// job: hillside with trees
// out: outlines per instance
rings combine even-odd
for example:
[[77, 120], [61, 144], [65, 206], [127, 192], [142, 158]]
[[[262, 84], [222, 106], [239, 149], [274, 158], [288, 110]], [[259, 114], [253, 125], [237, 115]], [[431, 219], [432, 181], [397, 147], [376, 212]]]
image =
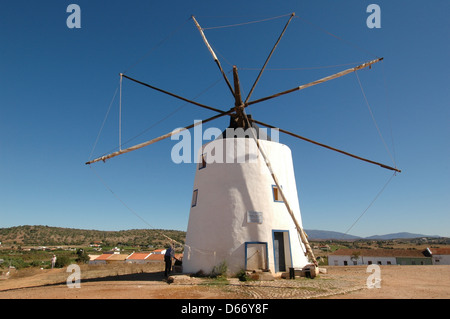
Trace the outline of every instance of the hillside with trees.
[[132, 246], [152, 246], [156, 247], [168, 242], [164, 235], [169, 237], [181, 243], [184, 243], [185, 237], [185, 232], [174, 230], [139, 229], [114, 231], [87, 230], [44, 226], [32, 226], [27, 225], [7, 228], [0, 228], [0, 242], [5, 246], [84, 246], [99, 242], [106, 246], [115, 246], [119, 245]]

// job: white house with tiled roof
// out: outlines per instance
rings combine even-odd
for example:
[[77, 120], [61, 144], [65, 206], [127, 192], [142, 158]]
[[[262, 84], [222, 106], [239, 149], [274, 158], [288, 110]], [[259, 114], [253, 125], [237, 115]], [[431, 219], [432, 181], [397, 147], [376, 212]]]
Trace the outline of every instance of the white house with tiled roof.
[[450, 248], [427, 248], [427, 250], [431, 256], [432, 261], [433, 265], [450, 265]]
[[429, 256], [426, 255], [425, 251], [421, 251], [414, 249], [340, 249], [328, 255], [328, 265], [333, 266], [362, 265], [368, 265], [372, 264], [383, 265], [424, 265], [431, 264], [431, 260]]
[[94, 256], [90, 259], [89, 264], [102, 264], [117, 263], [124, 262], [126, 259], [128, 255], [124, 254], [120, 254], [111, 252], [106, 252], [108, 253], [104, 253], [101, 255], [96, 257]]
[[148, 257], [153, 253], [149, 252], [133, 252], [133, 253], [129, 255], [126, 259], [126, 262], [129, 263], [137, 263], [141, 264], [149, 262]]

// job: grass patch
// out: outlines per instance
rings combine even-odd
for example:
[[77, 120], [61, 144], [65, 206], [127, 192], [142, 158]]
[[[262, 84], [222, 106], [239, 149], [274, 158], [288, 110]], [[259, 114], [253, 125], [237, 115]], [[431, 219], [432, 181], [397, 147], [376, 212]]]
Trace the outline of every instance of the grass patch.
[[227, 277], [223, 276], [218, 276], [214, 277], [209, 277], [205, 278], [205, 281], [203, 285], [212, 286], [224, 286], [229, 285], [229, 281], [228, 281]]

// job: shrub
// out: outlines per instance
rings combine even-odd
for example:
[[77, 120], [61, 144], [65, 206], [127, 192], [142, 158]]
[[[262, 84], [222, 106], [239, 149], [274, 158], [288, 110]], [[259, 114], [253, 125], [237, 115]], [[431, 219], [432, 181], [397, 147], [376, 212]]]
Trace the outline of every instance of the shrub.
[[250, 277], [245, 270], [240, 270], [236, 275], [236, 276], [239, 280], [243, 282], [248, 281], [251, 279]]
[[76, 262], [79, 263], [85, 263], [89, 262], [90, 259], [89, 256], [84, 249], [78, 249], [77, 251], [77, 255]]
[[30, 262], [29, 265], [29, 266], [34, 267], [41, 267], [43, 264], [43, 262], [39, 260], [34, 260]]
[[55, 264], [55, 268], [62, 268], [70, 264], [71, 262], [69, 257], [67, 256], [60, 256], [59, 258], [58, 256]]
[[27, 264], [23, 259], [19, 258], [8, 258], [4, 260], [3, 265], [4, 266], [11, 266], [16, 268], [17, 269], [21, 269], [27, 267]]
[[219, 264], [213, 267], [211, 274], [211, 277], [215, 277], [226, 276], [226, 275], [228, 268], [225, 260]]

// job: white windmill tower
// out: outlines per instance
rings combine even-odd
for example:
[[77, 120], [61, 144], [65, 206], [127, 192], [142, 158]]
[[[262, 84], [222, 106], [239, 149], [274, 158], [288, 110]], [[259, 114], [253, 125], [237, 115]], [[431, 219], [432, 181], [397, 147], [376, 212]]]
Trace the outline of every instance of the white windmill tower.
[[[310, 262], [305, 254], [307, 242], [302, 243], [298, 236], [301, 229], [301, 219], [291, 153], [287, 146], [267, 138], [257, 126], [252, 126], [252, 131], [248, 130], [248, 126], [228, 128], [221, 137], [203, 146], [199, 151], [200, 160], [196, 172], [183, 261], [183, 270], [188, 273], [195, 273], [201, 270], [209, 274], [217, 265], [225, 262], [229, 272], [235, 273], [241, 270], [269, 270], [274, 273], [284, 271], [291, 267], [302, 268]], [[221, 153], [225, 154], [220, 158], [211, 154]], [[268, 168], [266, 161], [271, 164], [273, 175]], [[289, 202], [291, 215], [287, 212], [286, 206]], [[283, 200], [281, 189], [287, 200]], [[265, 152], [265, 156], [260, 155], [261, 150]], [[252, 134], [258, 139], [256, 144]]]
[[[245, 107], [328, 81], [370, 66], [383, 59], [380, 58], [300, 86], [256, 100], [250, 101], [252, 93], [268, 62], [294, 15], [292, 14], [260, 71], [245, 101], [242, 100], [237, 68], [233, 67], [233, 87], [228, 79], [195, 17], [192, 18], [215, 62], [219, 68], [235, 101], [235, 106], [226, 111], [198, 103], [132, 78], [124, 74], [120, 76], [160, 92], [218, 113], [213, 117], [173, 131], [141, 144], [100, 157], [85, 164], [90, 164], [108, 159], [149, 145], [202, 123], [208, 122], [223, 116], [230, 116], [230, 127], [217, 139], [202, 146], [198, 153], [199, 164], [196, 172], [183, 261], [183, 272], [195, 273], [201, 270], [208, 274], [215, 267], [225, 262], [230, 273], [246, 269], [255, 269], [268, 270], [274, 273], [285, 271], [289, 268], [302, 268], [308, 264], [318, 265], [303, 229], [299, 205], [291, 152], [287, 146], [271, 140], [256, 124], [274, 129], [274, 126], [256, 120], [245, 113]], [[345, 152], [278, 128], [282, 132], [315, 144], [400, 173], [398, 169]]]

